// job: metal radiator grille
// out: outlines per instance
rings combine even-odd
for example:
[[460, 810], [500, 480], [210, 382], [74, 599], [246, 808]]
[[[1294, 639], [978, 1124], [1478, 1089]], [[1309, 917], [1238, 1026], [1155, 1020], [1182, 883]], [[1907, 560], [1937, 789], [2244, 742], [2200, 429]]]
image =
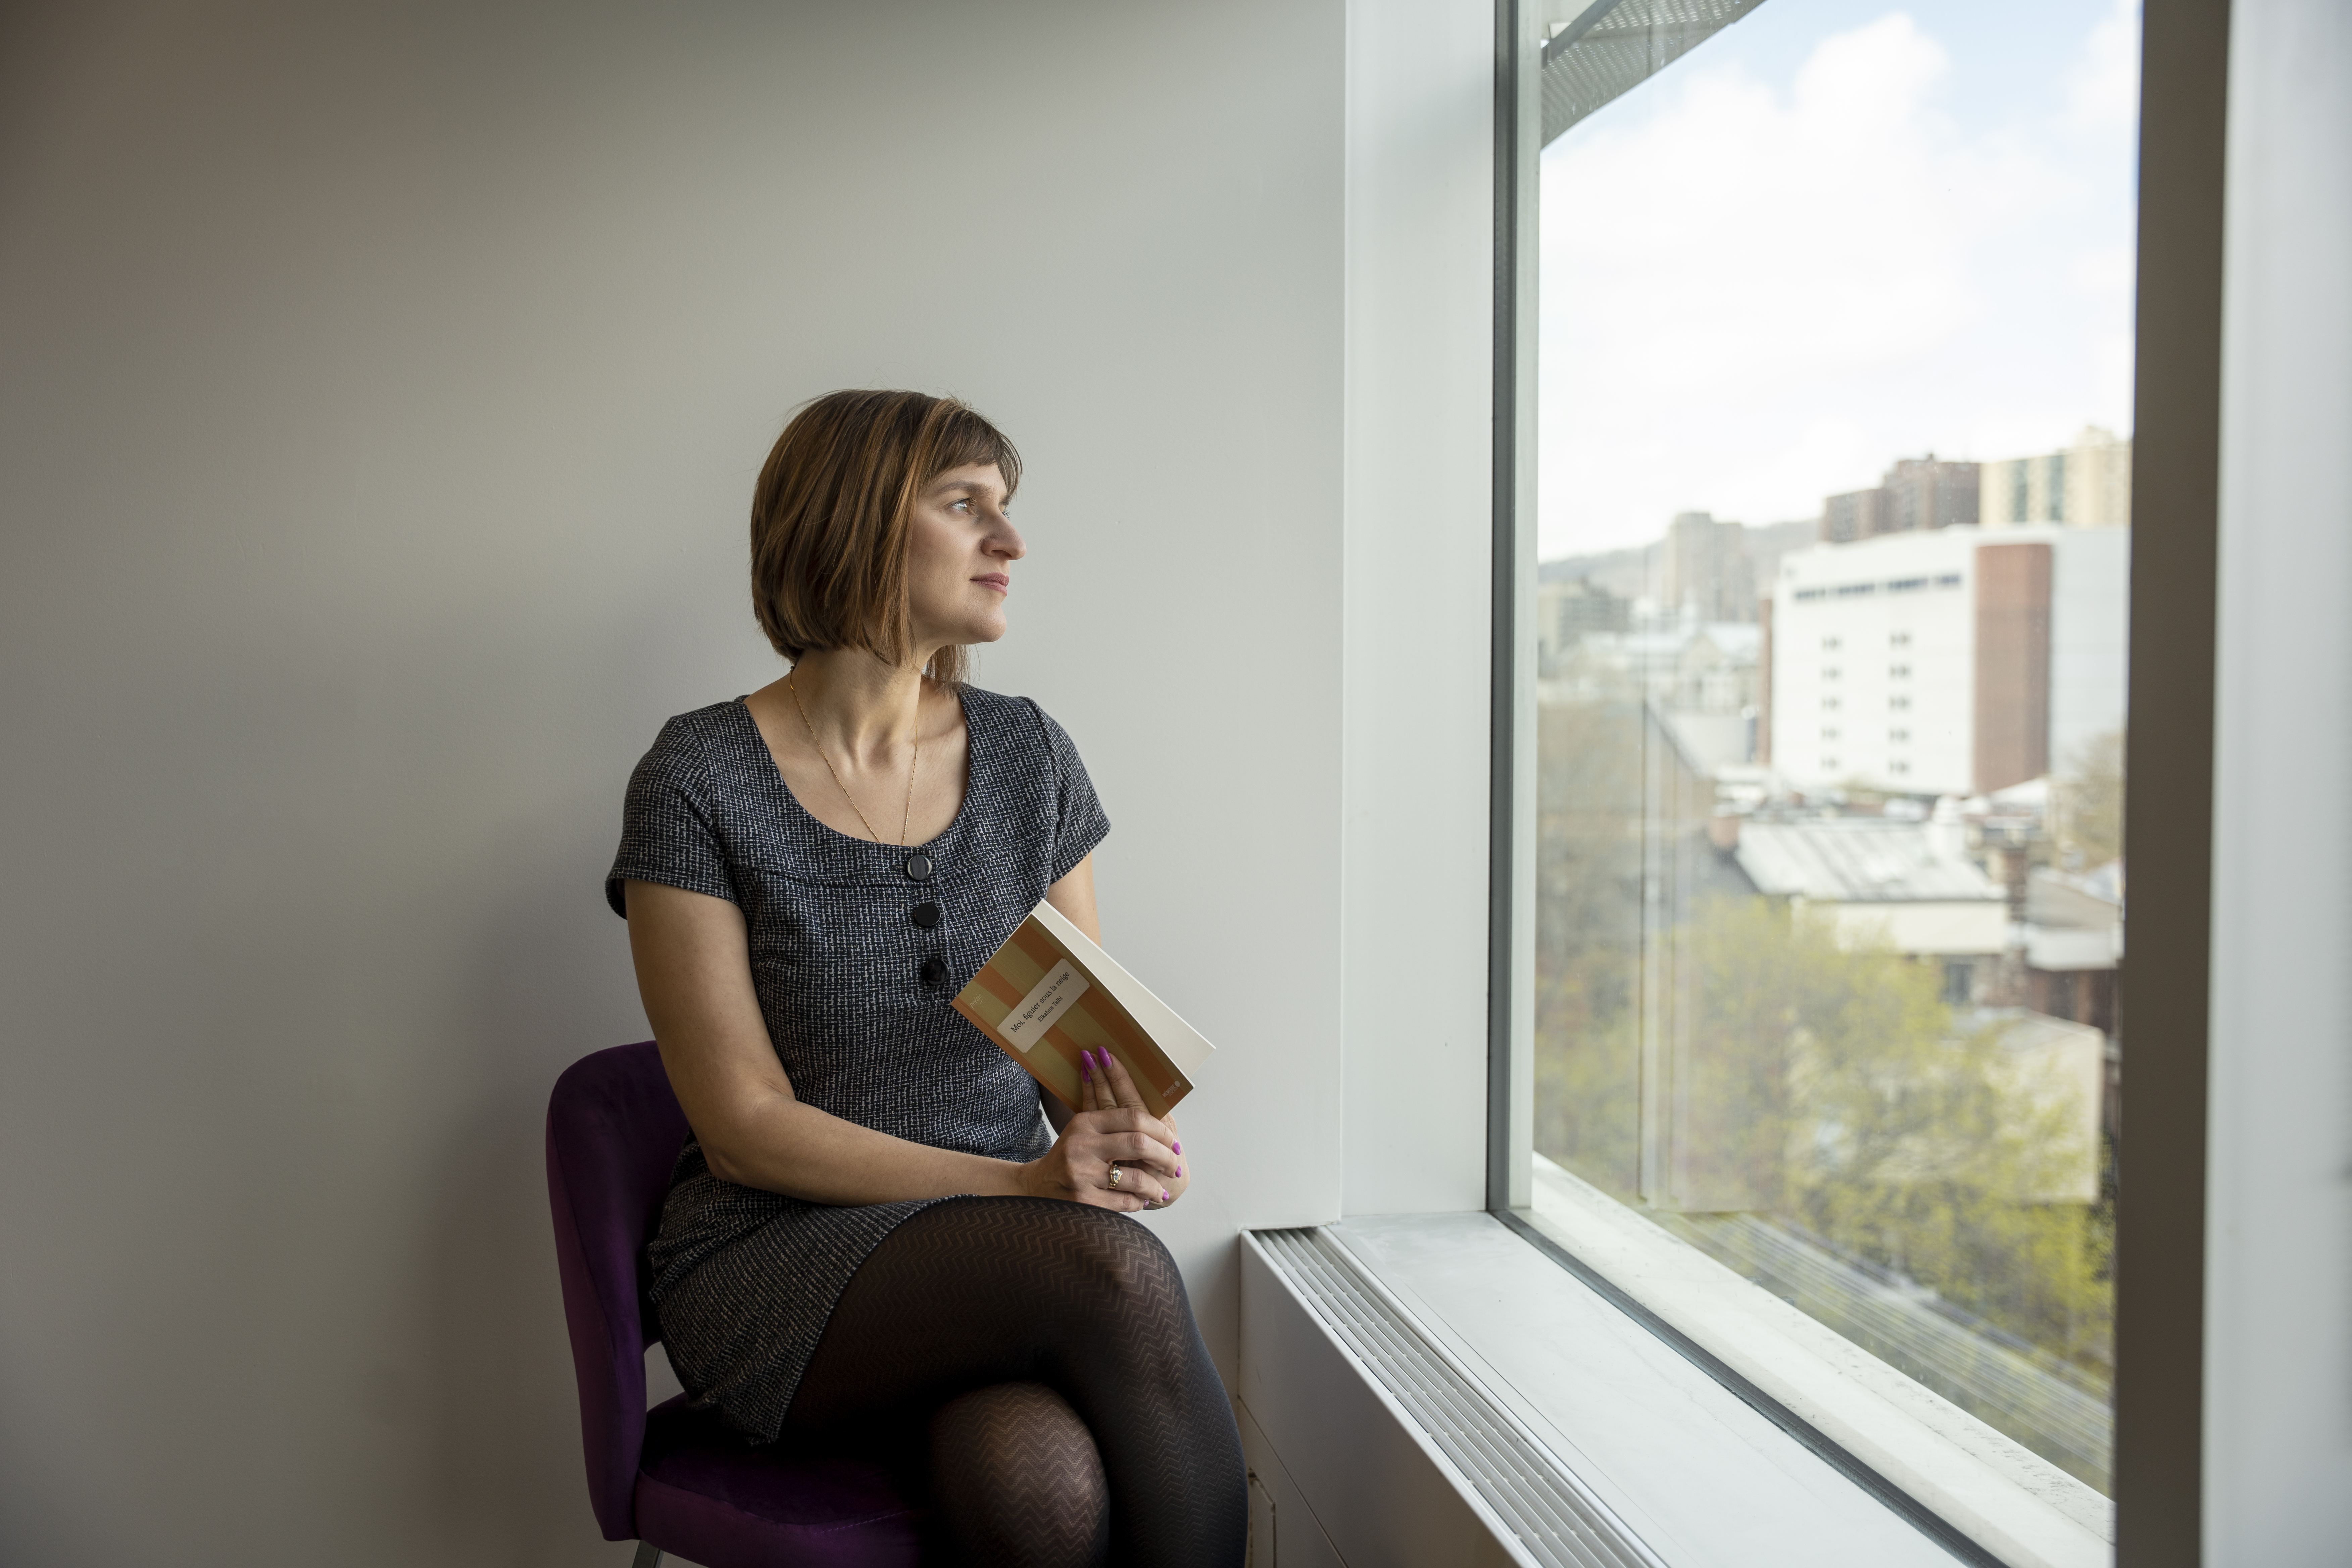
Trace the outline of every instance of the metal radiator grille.
[[1252, 1233], [1292, 1286], [1314, 1306], [1335, 1335], [1360, 1358], [1513, 1531], [1523, 1552], [1545, 1568], [1664, 1568], [1664, 1564], [1583, 1482], [1562, 1467], [1509, 1413], [1488, 1396], [1452, 1355], [1423, 1334], [1383, 1288], [1359, 1268], [1337, 1241], [1318, 1228]]

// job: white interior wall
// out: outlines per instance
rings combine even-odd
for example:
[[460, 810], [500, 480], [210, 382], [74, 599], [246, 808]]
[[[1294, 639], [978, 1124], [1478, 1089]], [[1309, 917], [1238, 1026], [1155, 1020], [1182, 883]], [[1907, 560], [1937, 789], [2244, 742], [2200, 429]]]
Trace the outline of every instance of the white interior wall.
[[2352, 829], [2342, 805], [2352, 790], [2352, 626], [2343, 609], [2352, 569], [2352, 12], [2336, 0], [2233, 0], [2230, 67], [2207, 1258], [2203, 1561], [2212, 1568], [2299, 1568], [2343, 1563], [2352, 1531]]
[[1487, 1033], [1489, 661], [1491, 658], [1494, 16], [1492, 0], [1349, 0], [1349, 20], [1344, 868], [1344, 989], [1347, 1038], [1345, 1212], [1361, 1215], [1485, 1207]]
[[[620, 926], [599, 897], [626, 773], [666, 715], [751, 689], [777, 669], [748, 616], [743, 520], [756, 467], [794, 403], [841, 384], [959, 391], [1004, 424], [1030, 458], [1013, 635], [980, 659], [982, 683], [1038, 697], [1077, 737], [1117, 825], [1099, 858], [1108, 942], [1222, 1047], [1182, 1124], [1203, 1179], [1159, 1226], [1182, 1257], [1212, 1346], [1232, 1373], [1237, 1226], [1333, 1217], [1343, 1168], [1377, 1207], [1471, 1202], [1475, 1129], [1416, 1140], [1483, 1093], [1483, 924], [1413, 931], [1407, 900], [1461, 900], [1484, 862], [1484, 332], [1485, 201], [1465, 35], [1436, 34], [1446, 75], [1416, 86], [1426, 30], [1350, 57], [1341, 0], [580, 7], [206, 3], [13, 7], [0, 27], [0, 823], [16, 886], [0, 945], [7, 1037], [0, 1110], [0, 1517], [12, 1563], [517, 1563], [595, 1561], [539, 1161], [545, 1092], [564, 1063], [644, 1034]], [[1341, 1148], [1342, 1005], [1394, 1077], [1359, 1104], [1367, 1133]], [[1378, 64], [1378, 95], [1346, 110], [1349, 60]], [[1386, 773], [1332, 810], [1343, 768]], [[1349, 147], [1389, 172], [1342, 184]], [[1412, 321], [1385, 360], [1372, 321]], [[1420, 987], [1391, 961], [1435, 949]], [[1342, 966], [1342, 931], [1379, 953]]]

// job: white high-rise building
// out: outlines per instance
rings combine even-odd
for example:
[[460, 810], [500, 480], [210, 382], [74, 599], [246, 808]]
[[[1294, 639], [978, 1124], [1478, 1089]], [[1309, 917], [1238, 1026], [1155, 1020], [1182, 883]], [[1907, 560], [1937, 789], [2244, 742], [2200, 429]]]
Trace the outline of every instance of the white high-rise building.
[[1851, 784], [1901, 793], [1973, 795], [2046, 774], [2090, 738], [2124, 726], [2129, 531], [2043, 525], [1897, 533], [1793, 552], [1783, 558], [1765, 632], [1763, 743], [1773, 768], [1801, 789]]

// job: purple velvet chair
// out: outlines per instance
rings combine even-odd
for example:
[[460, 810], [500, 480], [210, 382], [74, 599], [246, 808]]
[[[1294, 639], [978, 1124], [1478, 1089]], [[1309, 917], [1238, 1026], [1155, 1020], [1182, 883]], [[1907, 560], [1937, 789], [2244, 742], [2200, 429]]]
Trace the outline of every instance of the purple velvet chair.
[[917, 1563], [922, 1557], [923, 1517], [909, 1479], [873, 1458], [803, 1454], [747, 1445], [711, 1415], [687, 1408], [683, 1395], [646, 1410], [644, 1352], [657, 1336], [646, 1295], [645, 1247], [656, 1226], [674, 1161], [688, 1131], [652, 1042], [597, 1051], [562, 1074], [551, 1095], [547, 1123], [547, 1168], [562, 1286], [579, 1390], [590, 1497], [606, 1540], [640, 1540], [635, 1568], [655, 1568], [667, 1550], [709, 1568], [866, 1568]]

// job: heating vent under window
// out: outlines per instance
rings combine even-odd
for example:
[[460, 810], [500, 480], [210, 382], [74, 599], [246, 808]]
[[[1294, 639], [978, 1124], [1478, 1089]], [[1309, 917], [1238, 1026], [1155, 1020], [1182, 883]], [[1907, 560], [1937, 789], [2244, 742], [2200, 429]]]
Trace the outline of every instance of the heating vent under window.
[[1444, 1349], [1430, 1340], [1379, 1285], [1361, 1273], [1340, 1244], [1320, 1229], [1297, 1229], [1252, 1233], [1286, 1280], [1465, 1476], [1533, 1560], [1548, 1568], [1665, 1568], [1662, 1562], [1583, 1483], [1566, 1469]]

